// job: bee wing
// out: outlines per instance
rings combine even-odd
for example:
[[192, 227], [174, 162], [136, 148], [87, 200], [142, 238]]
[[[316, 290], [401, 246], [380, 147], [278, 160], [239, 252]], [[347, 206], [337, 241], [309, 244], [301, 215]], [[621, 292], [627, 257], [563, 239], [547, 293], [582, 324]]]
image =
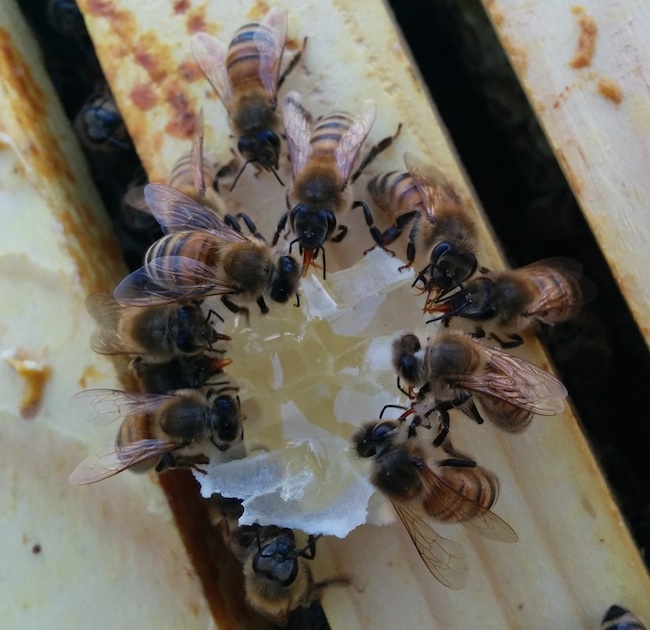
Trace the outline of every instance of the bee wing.
[[75, 485], [86, 485], [106, 479], [142, 462], [152, 458], [160, 457], [176, 449], [178, 445], [172, 442], [150, 439], [137, 441], [120, 447], [114, 446], [99, 452], [86, 458], [74, 469], [69, 478], [69, 483]]
[[151, 212], [160, 224], [165, 233], [184, 231], [201, 231], [210, 232], [221, 240], [231, 242], [245, 242], [249, 239], [229, 226], [218, 217], [216, 213], [171, 186], [159, 183], [146, 185], [144, 192], [145, 199]]
[[195, 60], [211, 85], [217, 93], [226, 108], [230, 112], [230, 105], [232, 98], [232, 90], [227, 71], [226, 62], [228, 47], [215, 37], [204, 32], [198, 32], [193, 35], [191, 45], [193, 55]]
[[423, 205], [427, 216], [431, 221], [435, 221], [436, 209], [451, 207], [458, 207], [462, 205], [461, 200], [454, 188], [442, 171], [433, 165], [421, 160], [408, 151], [404, 156], [404, 161], [408, 171], [412, 177], [423, 201]]
[[193, 179], [196, 190], [200, 197], [205, 196], [206, 188], [203, 163], [204, 159], [203, 153], [204, 133], [204, 119], [202, 107], [197, 117], [196, 130], [192, 145], [191, 154], [191, 159]]
[[518, 542], [518, 534], [502, 519], [487, 508], [459, 493], [433, 470], [425, 465], [420, 471], [423, 482], [430, 492], [435, 494], [437, 503], [451, 508], [458, 503], [459, 499], [470, 504], [478, 513], [472, 520], [463, 521], [464, 525], [472, 527], [480, 534], [487, 538], [503, 542]]
[[89, 389], [75, 394], [75, 399], [91, 399], [90, 405], [97, 413], [96, 417], [92, 420], [93, 424], [102, 426], [136, 413], [151, 413], [157, 410], [163, 402], [173, 397], [169, 395], [151, 394], [109, 389]]
[[[168, 256], [152, 260], [142, 267], [125, 277], [116, 288], [114, 292], [115, 298], [122, 303], [137, 306], [148, 306], [173, 302], [197, 300], [209, 295], [220, 295], [234, 293], [238, 290], [234, 285], [225, 282], [216, 275], [216, 270], [194, 259], [180, 256]], [[165, 286], [159, 283], [152, 278], [165, 278]]]
[[276, 102], [280, 67], [286, 38], [287, 22], [287, 11], [274, 6], [265, 16], [252, 37], [259, 51], [259, 77], [273, 107]]
[[[577, 312], [582, 305], [592, 299], [596, 295], [595, 287], [582, 276], [582, 265], [574, 260], [563, 257], [555, 257], [535, 262], [518, 270], [542, 289], [534, 303], [529, 305], [525, 313], [530, 316], [543, 315], [549, 313], [564, 313], [564, 317], [567, 319]], [[554, 276], [554, 280], [549, 282], [549, 275]]]
[[288, 144], [294, 178], [303, 170], [310, 158], [312, 153], [312, 148], [310, 143], [311, 133], [311, 125], [312, 119], [310, 113], [302, 106], [300, 96], [296, 91], [291, 91], [284, 97], [282, 108], [282, 116]]
[[458, 543], [442, 537], [429, 526], [421, 515], [412, 511], [402, 504], [393, 501], [394, 509], [407, 530], [417, 550], [426, 566], [435, 578], [446, 587], [453, 589], [462, 589], [466, 583], [468, 571], [464, 548]]
[[485, 347], [484, 350], [489, 357], [486, 369], [479, 373], [458, 379], [458, 386], [479, 393], [487, 394], [539, 415], [555, 415], [564, 409], [563, 399], [569, 394], [563, 384], [554, 376], [523, 359], [508, 354], [495, 348]]
[[342, 136], [335, 150], [335, 157], [339, 173], [343, 181], [347, 182], [356, 159], [363, 144], [373, 125], [376, 115], [376, 104], [370, 99], [363, 102], [361, 112]]
[[91, 335], [90, 344], [93, 350], [100, 354], [137, 354], [140, 350], [132, 345], [129, 340], [123, 337], [117, 330], [119, 320], [125, 307], [115, 300], [111, 294], [95, 293], [88, 296], [85, 303], [89, 314], [97, 321], [97, 327]]

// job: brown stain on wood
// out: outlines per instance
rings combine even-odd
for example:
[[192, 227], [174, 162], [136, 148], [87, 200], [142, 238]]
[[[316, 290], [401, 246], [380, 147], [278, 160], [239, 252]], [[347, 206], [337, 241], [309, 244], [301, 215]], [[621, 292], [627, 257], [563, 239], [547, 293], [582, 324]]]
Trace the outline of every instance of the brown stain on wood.
[[33, 419], [39, 412], [43, 402], [45, 387], [51, 378], [52, 374], [52, 368], [41, 359], [34, 358], [27, 351], [20, 349], [16, 351], [15, 356], [6, 358], [6, 361], [15, 369], [17, 374], [25, 381], [25, 387], [19, 405], [20, 416], [25, 419]]
[[573, 6], [572, 13], [578, 17], [578, 24], [580, 31], [576, 50], [569, 64], [572, 68], [578, 69], [590, 66], [595, 52], [598, 29], [596, 22], [581, 6]]
[[146, 112], [157, 104], [158, 100], [150, 84], [138, 83], [133, 88], [130, 93], [130, 97], [134, 105], [139, 109]]
[[597, 88], [599, 93], [605, 98], [613, 102], [614, 104], [619, 105], [623, 99], [623, 94], [621, 88], [615, 81], [608, 77], [603, 77], [598, 81]]
[[580, 178], [578, 178], [572, 169], [569, 161], [566, 157], [562, 149], [556, 148], [556, 156], [559, 163], [563, 170], [572, 190], [577, 198], [579, 199], [583, 184]]
[[186, 22], [188, 33], [193, 34], [200, 31], [207, 31], [207, 24], [205, 14], [205, 5], [202, 5], [187, 15]]

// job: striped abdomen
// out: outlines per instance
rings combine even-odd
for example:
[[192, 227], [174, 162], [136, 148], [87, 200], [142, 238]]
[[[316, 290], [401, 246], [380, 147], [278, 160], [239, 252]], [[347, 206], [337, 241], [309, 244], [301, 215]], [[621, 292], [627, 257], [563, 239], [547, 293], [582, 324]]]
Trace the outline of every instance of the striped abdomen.
[[276, 39], [274, 32], [267, 26], [259, 22], [251, 22], [238, 29], [229, 46], [226, 58], [226, 69], [234, 93], [241, 89], [254, 89], [258, 88], [264, 92], [260, 76], [260, 64], [259, 41], [268, 37], [267, 47], [272, 48]]
[[[175, 284], [179, 284], [178, 278], [183, 275], [180, 267], [183, 263], [178, 257], [189, 258], [200, 262], [209, 267], [215, 267], [219, 260], [219, 250], [222, 244], [217, 238], [206, 232], [193, 231], [168, 234], [157, 241], [150, 247], [145, 256], [145, 266], [156, 259], [156, 268], [148, 267], [149, 276], [154, 281], [158, 280], [163, 287], [168, 284], [167, 271], [171, 272], [176, 279]], [[195, 284], [189, 276], [187, 284]]]
[[334, 161], [335, 157], [335, 152], [341, 141], [342, 136], [350, 127], [354, 121], [350, 115], [344, 112], [335, 112], [324, 117], [317, 121], [310, 137], [310, 144], [312, 148], [312, 160]]
[[[152, 415], [145, 413], [137, 413], [128, 416], [124, 419], [116, 437], [116, 445], [118, 449], [142, 440], [151, 440], [157, 437], [153, 435], [152, 428]], [[160, 459], [160, 455], [143, 461], [133, 466], [129, 466], [130, 470], [137, 472], [145, 471], [156, 465]], [[124, 462], [124, 458], [119, 458]]]
[[378, 207], [393, 219], [416, 210], [422, 206], [422, 199], [414, 180], [408, 172], [402, 171], [393, 171], [373, 177], [368, 184], [368, 190], [373, 200]]
[[501, 399], [494, 396], [483, 394], [473, 393], [473, 395], [480, 403], [486, 417], [493, 423], [502, 430], [512, 433], [516, 433], [521, 431], [526, 428], [531, 421], [534, 414], [530, 411]]
[[499, 486], [496, 476], [485, 468], [481, 467], [440, 466], [436, 474], [457, 492], [456, 496], [449, 492], [443, 494], [434, 490], [424, 498], [424, 507], [427, 514], [440, 521], [459, 522], [470, 520], [480, 515], [481, 511], [477, 505], [489, 509], [497, 499]]

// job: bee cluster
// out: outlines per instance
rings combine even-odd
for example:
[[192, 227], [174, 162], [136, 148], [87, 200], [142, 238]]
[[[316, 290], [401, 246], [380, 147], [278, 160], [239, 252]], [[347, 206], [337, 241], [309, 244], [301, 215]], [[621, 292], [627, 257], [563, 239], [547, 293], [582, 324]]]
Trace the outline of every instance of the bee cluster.
[[[181, 157], [165, 182], [136, 187], [129, 192], [129, 205], [154, 217], [164, 233], [146, 252], [143, 266], [126, 277], [111, 295], [90, 295], [86, 306], [99, 325], [90, 343], [98, 353], [132, 355], [132, 368], [140, 382], [140, 391], [91, 390], [80, 395], [91, 398], [99, 422], [122, 419], [115, 445], [83, 461], [70, 476], [71, 483], [91, 484], [128, 469], [164, 471], [190, 466], [200, 481], [207, 467], [249, 456], [243, 440], [246, 420], [237, 384], [227, 373], [229, 335], [217, 331], [225, 322], [213, 299], [218, 296], [224, 310], [250, 321], [249, 305], [255, 303], [263, 315], [293, 299], [300, 306], [299, 282], [315, 267], [327, 283], [326, 247], [344, 239], [348, 228], [338, 222], [346, 210], [359, 207], [376, 247], [395, 255], [387, 248], [407, 230], [406, 260], [400, 272], [423, 260], [412, 285], [420, 291], [427, 323], [442, 321], [442, 329], [424, 344], [414, 333], [402, 334], [392, 342], [392, 364], [407, 402], [396, 419], [383, 419], [389, 404], [354, 434], [351, 447], [362, 458], [371, 458], [371, 483], [389, 498], [431, 574], [446, 587], [463, 588], [469, 571], [462, 546], [437, 534], [430, 521], [461, 522], [487, 538], [515, 543], [518, 534], [491, 510], [500, 492], [497, 476], [452, 445], [451, 413], [459, 411], [481, 425], [484, 417], [511, 434], [525, 429], [535, 415], [554, 415], [562, 410], [567, 391], [553, 375], [506, 351], [524, 342], [519, 333], [532, 326], [567, 322], [595, 292], [575, 262], [556, 257], [515, 270], [497, 273], [478, 266], [478, 234], [459, 194], [441, 171], [406, 152], [404, 170], [379, 174], [368, 182], [368, 194], [389, 227], [379, 230], [368, 202], [354, 198], [352, 185], [376, 156], [394, 143], [400, 131], [376, 144], [361, 161], [358, 156], [377, 115], [373, 101], [364, 101], [357, 115], [337, 111], [314, 120], [295, 91], [288, 92], [277, 115], [277, 92], [300, 58], [300, 51], [281, 73], [287, 23], [286, 11], [272, 8], [261, 21], [242, 25], [228, 46], [206, 33], [196, 33], [191, 44], [196, 61], [227, 109], [238, 146], [234, 161], [221, 169], [206, 162], [201, 119], [190, 152]], [[279, 524], [240, 524], [243, 497], [220, 501], [218, 509], [236, 558], [242, 562], [248, 604], [276, 623], [285, 623], [291, 610], [314, 603], [328, 584], [348, 581], [344, 576], [315, 582], [307, 561], [314, 557], [319, 530], [310, 531], [305, 545], [299, 544], [293, 530]], [[250, 165], [262, 176], [281, 180], [281, 126], [286, 135], [292, 178], [286, 205], [270, 244], [247, 213], [230, 214], [227, 196], [217, 193], [222, 181], [232, 175], [231, 192]], [[455, 316], [480, 324], [471, 334], [447, 328]], [[302, 263], [291, 254], [294, 249], [302, 253]]]

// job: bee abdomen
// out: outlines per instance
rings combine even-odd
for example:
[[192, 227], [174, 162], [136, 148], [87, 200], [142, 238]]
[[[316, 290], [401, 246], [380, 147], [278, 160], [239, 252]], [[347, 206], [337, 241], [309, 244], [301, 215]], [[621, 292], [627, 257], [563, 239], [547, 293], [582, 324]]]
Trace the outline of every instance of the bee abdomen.
[[531, 421], [534, 414], [530, 411], [505, 401], [496, 397], [484, 394], [475, 394], [482, 406], [489, 420], [502, 430], [512, 433], [516, 433], [521, 431], [526, 428]]
[[[183, 271], [181, 267], [183, 262], [177, 257], [189, 258], [203, 263], [209, 266], [216, 266], [219, 257], [218, 252], [219, 242], [202, 232], [181, 232], [164, 236], [151, 246], [145, 256], [145, 265], [156, 259], [159, 265], [165, 266], [167, 270], [176, 274]], [[150, 268], [149, 272], [153, 281], [158, 281], [165, 287], [166, 281], [166, 274]]]
[[243, 25], [236, 33], [229, 46], [226, 63], [227, 72], [234, 89], [249, 81], [259, 81], [260, 67], [260, 55], [257, 40], [264, 38], [273, 39], [273, 35], [268, 28], [256, 22]]
[[412, 211], [421, 206], [422, 200], [412, 177], [407, 171], [392, 171], [372, 178], [368, 184], [368, 190], [375, 204], [383, 211], [392, 216], [398, 216]]
[[344, 133], [349, 129], [352, 123], [352, 118], [347, 114], [342, 112], [338, 112], [329, 115], [317, 121], [316, 125], [310, 139], [314, 156], [324, 155], [331, 156], [338, 146]]

